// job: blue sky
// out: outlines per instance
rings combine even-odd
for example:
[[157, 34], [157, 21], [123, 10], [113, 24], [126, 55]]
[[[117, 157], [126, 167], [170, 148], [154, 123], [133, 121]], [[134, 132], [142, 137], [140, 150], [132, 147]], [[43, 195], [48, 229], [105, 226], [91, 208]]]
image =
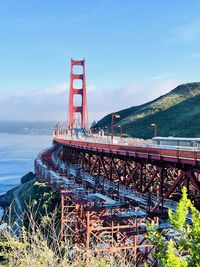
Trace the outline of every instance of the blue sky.
[[0, 0], [0, 39], [1, 43], [0, 56], [0, 120], [27, 120], [49, 120], [53, 119], [64, 120], [67, 112], [69, 73], [70, 58], [86, 59], [89, 110], [90, 120], [98, 119], [107, 113], [123, 108], [143, 103], [171, 90], [180, 83], [200, 80], [200, 0], [185, 1], [181, 0], [120, 0], [50, 1], [26, 0], [6, 1]]

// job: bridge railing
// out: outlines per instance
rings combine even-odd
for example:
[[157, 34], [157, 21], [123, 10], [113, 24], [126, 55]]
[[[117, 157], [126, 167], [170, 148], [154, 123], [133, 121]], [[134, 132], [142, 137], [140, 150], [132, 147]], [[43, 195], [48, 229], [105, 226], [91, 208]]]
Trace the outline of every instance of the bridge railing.
[[133, 153], [137, 153], [137, 156], [142, 157], [149, 157], [149, 154], [157, 160], [162, 160], [164, 159], [168, 161], [172, 161], [176, 160], [177, 162], [181, 160], [188, 163], [192, 163], [194, 165], [200, 161], [200, 149], [197, 147], [181, 147], [173, 146], [157, 145], [152, 143], [152, 140], [146, 140], [134, 138], [120, 139], [119, 137], [115, 137], [113, 142], [109, 137], [105, 136], [101, 137], [97, 136], [90, 136], [86, 137], [80, 136], [76, 136], [56, 131], [53, 135], [53, 139], [59, 142], [65, 141], [71, 143], [73, 143], [78, 146], [88, 147], [88, 148], [92, 147], [98, 149], [106, 149], [116, 151], [129, 151], [129, 155], [133, 150]]
[[114, 136], [112, 141], [111, 136], [106, 135], [100, 136], [96, 134], [91, 135], [89, 136], [73, 135], [62, 130], [63, 131], [54, 131], [53, 134], [53, 139], [56, 138], [64, 140], [79, 141], [84, 141], [93, 143], [110, 144], [121, 145], [144, 146], [144, 147], [153, 145], [151, 139], [146, 140], [138, 138], [121, 138], [118, 136]]

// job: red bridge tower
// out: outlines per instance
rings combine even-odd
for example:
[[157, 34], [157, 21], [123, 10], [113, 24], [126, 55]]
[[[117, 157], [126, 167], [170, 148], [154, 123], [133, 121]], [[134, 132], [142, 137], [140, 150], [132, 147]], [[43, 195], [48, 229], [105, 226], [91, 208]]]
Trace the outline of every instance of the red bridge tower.
[[[74, 128], [75, 118], [75, 114], [77, 113], [81, 114], [81, 128], [85, 128], [85, 130], [88, 126], [87, 117], [87, 106], [86, 91], [86, 87], [85, 66], [85, 60], [75, 60], [71, 59], [71, 66], [70, 83], [69, 104], [67, 125], [68, 129], [72, 129]], [[80, 95], [81, 97], [81, 105], [76, 105], [75, 100], [75, 95]], [[78, 73], [74, 73], [74, 66], [78, 66], [82, 66], [82, 72], [77, 74]], [[76, 88], [74, 84], [76, 79], [80, 81], [82, 85], [81, 88]]]

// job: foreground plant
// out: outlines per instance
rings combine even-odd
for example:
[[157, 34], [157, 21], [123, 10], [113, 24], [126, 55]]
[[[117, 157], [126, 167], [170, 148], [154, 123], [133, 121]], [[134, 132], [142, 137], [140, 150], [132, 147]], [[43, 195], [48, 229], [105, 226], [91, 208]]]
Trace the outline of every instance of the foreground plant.
[[[200, 267], [200, 213], [193, 205], [187, 196], [187, 191], [185, 187], [183, 187], [182, 192], [182, 197], [178, 205], [177, 204], [176, 212], [173, 214], [171, 210], [169, 210], [169, 223], [171, 224], [171, 228], [163, 231], [160, 233], [156, 230], [156, 226], [153, 222], [148, 228], [148, 237], [151, 241], [157, 248], [157, 256], [160, 266], [169, 267]], [[190, 219], [190, 223], [188, 223], [188, 219]]]
[[[79, 256], [83, 252], [77, 247], [73, 245], [72, 240], [60, 241], [59, 228], [59, 215], [58, 217], [59, 210], [55, 210], [53, 213], [47, 214], [38, 219], [38, 213], [36, 208], [35, 206], [29, 207], [23, 216], [23, 221], [29, 222], [28, 226], [19, 226], [21, 235], [20, 238], [13, 232], [13, 226], [11, 225], [0, 234], [0, 252], [1, 250], [2, 262], [0, 259], [0, 266], [19, 267], [68, 267], [66, 266], [75, 267], [115, 267], [122, 267], [124, 266], [129, 267], [133, 266], [132, 263], [128, 262], [123, 254], [118, 253], [117, 255], [113, 256], [110, 255], [105, 257], [98, 255], [91, 257], [90, 261], [86, 264], [86, 262], [81, 260]], [[20, 232], [18, 228], [16, 232]]]

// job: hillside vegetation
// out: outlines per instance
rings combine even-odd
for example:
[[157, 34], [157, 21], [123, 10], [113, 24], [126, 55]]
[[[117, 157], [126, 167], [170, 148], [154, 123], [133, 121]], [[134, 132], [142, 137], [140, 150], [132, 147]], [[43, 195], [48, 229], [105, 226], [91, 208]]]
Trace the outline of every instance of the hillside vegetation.
[[[36, 220], [37, 219], [42, 218], [46, 213], [50, 214], [56, 209], [60, 208], [61, 201], [61, 197], [59, 192], [54, 191], [49, 187], [43, 183], [37, 182], [35, 176], [31, 171], [21, 178], [22, 184], [16, 187], [9, 191], [5, 194], [0, 196], [0, 200], [1, 206], [5, 209], [5, 213], [12, 216], [13, 221], [17, 219], [20, 214], [18, 213], [20, 212], [16, 204], [15, 198], [14, 196], [16, 191], [18, 191], [17, 196], [21, 205], [22, 212], [25, 212], [30, 209], [30, 205], [37, 216]], [[24, 218], [24, 223], [28, 225], [27, 219], [28, 218]], [[11, 207], [11, 209], [8, 208]], [[11, 212], [11, 214], [8, 213]]]
[[153, 130], [150, 124], [157, 123], [158, 133], [159, 136], [168, 136], [191, 137], [200, 137], [200, 82], [194, 82], [180, 85], [168, 93], [150, 102], [139, 106], [135, 106], [119, 111], [110, 114], [101, 119], [94, 127], [107, 127], [107, 131], [110, 132], [111, 120], [112, 114], [120, 114], [120, 119], [115, 119], [115, 133], [119, 133], [118, 125], [123, 125], [123, 132], [134, 137], [145, 138], [151, 138], [153, 135]]

